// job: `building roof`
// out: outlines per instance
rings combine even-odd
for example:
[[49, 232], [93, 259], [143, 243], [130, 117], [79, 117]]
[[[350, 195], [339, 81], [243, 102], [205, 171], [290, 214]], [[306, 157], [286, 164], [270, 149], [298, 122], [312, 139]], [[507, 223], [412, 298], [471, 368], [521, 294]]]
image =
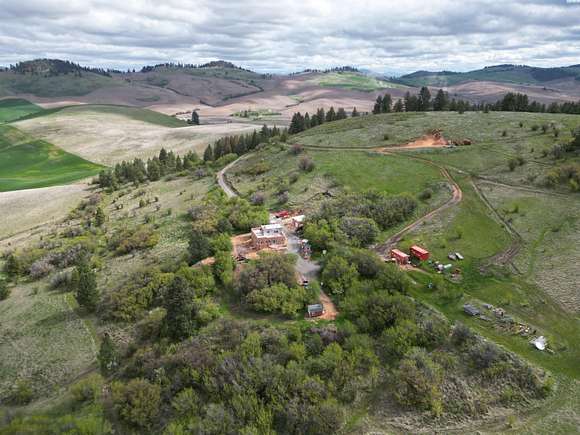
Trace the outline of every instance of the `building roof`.
[[282, 225], [278, 224], [271, 224], [267, 225], [261, 225], [260, 227], [252, 228], [251, 231], [255, 236], [259, 238], [263, 237], [282, 236], [284, 235]]
[[466, 313], [471, 315], [474, 316], [479, 315], [480, 313], [480, 311], [474, 306], [470, 304], [464, 304], [463, 308]]
[[425, 249], [417, 245], [412, 245], [410, 249], [417, 252], [421, 254], [429, 254], [429, 252]]
[[291, 219], [296, 222], [301, 223], [304, 221], [305, 217], [305, 215], [297, 215], [299, 216], [295, 216]]
[[409, 255], [403, 252], [398, 249], [394, 249], [390, 252], [393, 254], [399, 257], [409, 257]]
[[323, 311], [323, 305], [321, 304], [311, 304], [313, 305], [308, 305], [307, 309], [309, 313]]

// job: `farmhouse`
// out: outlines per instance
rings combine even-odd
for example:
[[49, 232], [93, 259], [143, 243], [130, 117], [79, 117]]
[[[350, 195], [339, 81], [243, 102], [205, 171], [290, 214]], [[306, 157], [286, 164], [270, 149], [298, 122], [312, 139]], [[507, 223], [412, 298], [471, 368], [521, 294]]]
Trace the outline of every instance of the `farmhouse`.
[[404, 265], [409, 263], [409, 255], [397, 249], [393, 249], [390, 254], [391, 258], [395, 260], [399, 265]]
[[251, 233], [252, 244], [255, 249], [278, 248], [287, 245], [287, 240], [281, 224], [270, 224], [268, 225], [261, 225], [260, 227], [252, 228]]

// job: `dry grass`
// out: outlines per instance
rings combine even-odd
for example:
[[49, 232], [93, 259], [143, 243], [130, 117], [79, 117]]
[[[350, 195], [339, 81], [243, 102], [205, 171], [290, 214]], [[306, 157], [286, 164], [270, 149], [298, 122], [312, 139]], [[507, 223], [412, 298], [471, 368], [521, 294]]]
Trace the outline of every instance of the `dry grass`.
[[19, 128], [35, 136], [46, 140], [72, 153], [94, 162], [109, 165], [136, 157], [147, 158], [157, 154], [162, 147], [182, 153], [192, 150], [202, 152], [208, 144], [222, 136], [250, 132], [258, 127], [254, 125], [236, 123], [170, 128], [128, 118], [117, 114], [86, 110], [79, 112], [67, 109], [47, 116], [21, 121], [15, 124]]
[[0, 244], [0, 248], [7, 247], [8, 243], [13, 243], [19, 238], [28, 238], [31, 230], [36, 229], [41, 230], [65, 217], [69, 210], [79, 202], [81, 198], [87, 194], [87, 185], [83, 183], [69, 185], [7, 192], [0, 192]]
[[21, 379], [29, 380], [36, 394], [50, 394], [59, 386], [72, 380], [91, 368], [95, 361], [97, 349], [93, 336], [86, 324], [74, 311], [70, 304], [75, 300], [70, 295], [42, 290], [43, 283], [17, 285], [7, 300], [0, 302], [0, 317], [1, 321], [0, 336], [0, 402], [9, 395], [16, 382]]

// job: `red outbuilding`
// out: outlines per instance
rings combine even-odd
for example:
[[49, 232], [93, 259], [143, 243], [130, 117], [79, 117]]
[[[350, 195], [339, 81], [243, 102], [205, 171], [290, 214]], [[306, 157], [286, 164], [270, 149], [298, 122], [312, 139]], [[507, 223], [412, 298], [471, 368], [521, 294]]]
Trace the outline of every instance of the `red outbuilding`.
[[425, 249], [419, 246], [415, 245], [413, 245], [410, 249], [410, 251], [411, 255], [422, 261], [425, 261], [429, 259], [430, 253]]
[[390, 253], [391, 258], [393, 258], [398, 264], [403, 265], [408, 264], [409, 262], [409, 255], [397, 249], [393, 249]]

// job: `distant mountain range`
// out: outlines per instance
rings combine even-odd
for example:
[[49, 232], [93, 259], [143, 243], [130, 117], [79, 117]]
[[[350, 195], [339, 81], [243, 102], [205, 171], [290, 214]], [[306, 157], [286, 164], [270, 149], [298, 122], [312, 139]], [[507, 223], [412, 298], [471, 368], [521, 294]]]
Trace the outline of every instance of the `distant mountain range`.
[[425, 71], [418, 71], [392, 79], [391, 80], [410, 86], [429, 86], [440, 87], [451, 86], [471, 81], [488, 81], [504, 83], [535, 85], [566, 79], [570, 79], [580, 81], [580, 65], [575, 65], [564, 67], [541, 68], [522, 65], [515, 65], [505, 64], [501, 65], [491, 66], [476, 70], [465, 72], [441, 71], [437, 72]]

